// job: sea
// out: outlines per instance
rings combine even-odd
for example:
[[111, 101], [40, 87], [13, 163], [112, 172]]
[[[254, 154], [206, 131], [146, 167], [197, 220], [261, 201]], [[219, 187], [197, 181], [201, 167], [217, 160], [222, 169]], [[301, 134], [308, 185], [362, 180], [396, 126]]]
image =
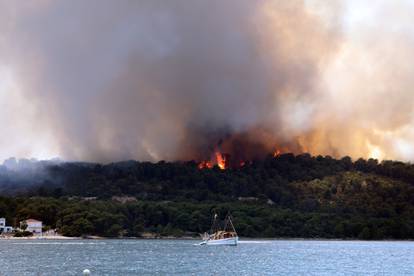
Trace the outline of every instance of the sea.
[[115, 240], [0, 240], [0, 275], [83, 275], [83, 270], [88, 269], [91, 275], [414, 275], [414, 242], [408, 241], [336, 241], [314, 240], [242, 240], [238, 246], [197, 246], [195, 240]]

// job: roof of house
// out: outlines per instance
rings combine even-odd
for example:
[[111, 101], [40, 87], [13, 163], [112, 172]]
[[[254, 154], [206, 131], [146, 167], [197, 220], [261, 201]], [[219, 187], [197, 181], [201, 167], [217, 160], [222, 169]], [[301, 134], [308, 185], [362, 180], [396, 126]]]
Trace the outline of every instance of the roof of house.
[[28, 219], [24, 221], [27, 223], [32, 222], [32, 223], [41, 222], [43, 222], [35, 219]]

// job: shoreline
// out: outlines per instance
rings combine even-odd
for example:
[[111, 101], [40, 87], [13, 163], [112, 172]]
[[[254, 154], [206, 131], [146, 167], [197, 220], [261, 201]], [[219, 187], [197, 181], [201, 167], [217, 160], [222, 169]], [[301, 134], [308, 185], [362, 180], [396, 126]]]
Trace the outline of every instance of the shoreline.
[[[189, 236], [187, 237], [174, 237], [170, 236], [166, 237], [106, 237], [95, 236], [77, 237], [70, 237], [58, 235], [51, 236], [42, 236], [20, 237], [0, 237], [0, 241], [3, 240], [184, 240], [201, 241], [201, 239], [199, 238]], [[376, 240], [346, 239], [337, 239], [315, 238], [257, 238], [239, 237], [241, 242], [246, 241], [330, 241], [335, 242], [333, 241], [366, 242], [414, 242], [414, 240], [407, 239], [395, 240], [392, 239]]]
[[0, 241], [3, 240], [66, 240], [81, 239], [81, 237], [71, 237], [56, 235], [52, 235], [54, 236], [38, 236], [22, 237], [4, 236], [0, 237]]

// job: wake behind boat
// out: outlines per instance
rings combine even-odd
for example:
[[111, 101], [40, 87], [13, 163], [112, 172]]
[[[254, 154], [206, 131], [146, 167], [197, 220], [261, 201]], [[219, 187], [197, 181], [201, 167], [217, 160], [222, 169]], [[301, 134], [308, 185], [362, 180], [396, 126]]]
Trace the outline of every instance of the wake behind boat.
[[227, 215], [224, 223], [224, 227], [220, 229], [220, 223], [218, 220], [218, 216], [216, 213], [214, 216], [212, 227], [209, 234], [205, 232], [202, 236], [203, 241], [198, 245], [227, 245], [236, 246], [238, 242], [238, 236], [233, 224], [230, 214]]

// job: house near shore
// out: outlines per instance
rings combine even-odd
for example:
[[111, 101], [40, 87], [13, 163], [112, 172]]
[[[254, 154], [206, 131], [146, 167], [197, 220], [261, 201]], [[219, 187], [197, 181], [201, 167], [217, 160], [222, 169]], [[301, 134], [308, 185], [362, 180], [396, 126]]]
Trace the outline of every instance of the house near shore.
[[0, 218], [0, 233], [11, 233], [13, 230], [14, 229], [10, 226], [6, 226], [6, 219], [4, 218]]
[[30, 232], [34, 234], [42, 234], [42, 226], [43, 228], [42, 221], [41, 221], [34, 219], [28, 219], [20, 222], [20, 228], [23, 229], [23, 225], [27, 225], [26, 231]]

